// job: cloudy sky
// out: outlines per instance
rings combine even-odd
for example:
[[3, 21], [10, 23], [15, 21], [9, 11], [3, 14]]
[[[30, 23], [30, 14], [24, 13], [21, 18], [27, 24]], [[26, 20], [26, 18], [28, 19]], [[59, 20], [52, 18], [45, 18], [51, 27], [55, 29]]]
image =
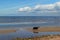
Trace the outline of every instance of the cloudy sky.
[[60, 0], [0, 0], [0, 16], [60, 16]]

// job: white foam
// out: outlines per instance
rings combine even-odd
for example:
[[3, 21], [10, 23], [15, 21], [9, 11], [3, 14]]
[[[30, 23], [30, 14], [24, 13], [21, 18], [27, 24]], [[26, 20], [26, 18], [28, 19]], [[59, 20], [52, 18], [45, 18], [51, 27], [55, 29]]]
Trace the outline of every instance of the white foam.
[[45, 23], [49, 23], [47, 22], [15, 22], [13, 23], [0, 23], [0, 25], [5, 25], [9, 24], [7, 25], [12, 24], [10, 25], [15, 24], [38, 24]]

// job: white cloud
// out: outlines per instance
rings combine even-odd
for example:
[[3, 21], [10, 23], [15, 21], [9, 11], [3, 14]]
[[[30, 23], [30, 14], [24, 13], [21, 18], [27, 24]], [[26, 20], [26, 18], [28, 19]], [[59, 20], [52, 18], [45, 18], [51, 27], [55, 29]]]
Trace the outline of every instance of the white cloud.
[[30, 11], [33, 10], [29, 7], [24, 7], [24, 10], [26, 11]]
[[19, 10], [17, 10], [23, 12], [24, 10], [24, 8], [19, 8]]
[[60, 2], [56, 2], [55, 5], [56, 10], [60, 10]]
[[53, 4], [48, 4], [46, 5], [36, 5], [34, 9], [37, 10], [42, 11], [46, 10], [44, 11], [49, 10], [53, 10], [55, 5]]
[[60, 2], [56, 2], [55, 4], [60, 7]]
[[[34, 12], [32, 11], [38, 12], [36, 11], [44, 12], [59, 12], [60, 10], [60, 2], [57, 2], [53, 4], [46, 4], [42, 5], [42, 4], [34, 6], [33, 8], [29, 7], [18, 8], [20, 9], [17, 11], [22, 12]], [[58, 10], [59, 11], [57, 11], [57, 10]]]
[[28, 7], [23, 7], [25, 8], [19, 8], [19, 10], [17, 11], [23, 12], [27, 12], [32, 11], [32, 8]]

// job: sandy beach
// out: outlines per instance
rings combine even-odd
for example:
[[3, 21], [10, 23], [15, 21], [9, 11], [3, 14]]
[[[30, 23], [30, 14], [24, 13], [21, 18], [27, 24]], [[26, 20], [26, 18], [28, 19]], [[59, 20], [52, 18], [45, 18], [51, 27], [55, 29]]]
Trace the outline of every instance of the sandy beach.
[[60, 35], [43, 35], [39, 37], [27, 38], [18, 38], [12, 40], [60, 40]]

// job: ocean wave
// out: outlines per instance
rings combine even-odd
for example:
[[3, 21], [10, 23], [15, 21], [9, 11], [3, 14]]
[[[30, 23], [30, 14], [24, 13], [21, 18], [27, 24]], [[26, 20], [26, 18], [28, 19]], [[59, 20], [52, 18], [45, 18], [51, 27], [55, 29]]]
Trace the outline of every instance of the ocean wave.
[[49, 22], [15, 22], [11, 23], [0, 23], [0, 25], [6, 25], [9, 24], [7, 25], [11, 24], [9, 25], [18, 24], [38, 24], [47, 23]]

